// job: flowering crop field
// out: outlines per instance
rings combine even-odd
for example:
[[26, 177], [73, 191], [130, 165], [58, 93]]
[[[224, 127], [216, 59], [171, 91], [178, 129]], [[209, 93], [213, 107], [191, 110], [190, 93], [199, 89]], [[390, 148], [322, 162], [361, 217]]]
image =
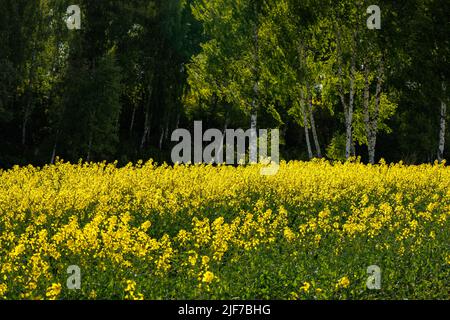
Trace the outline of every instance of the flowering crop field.
[[[0, 298], [7, 299], [448, 299], [450, 288], [450, 170], [443, 165], [406, 166], [401, 164], [368, 166], [355, 162], [332, 164], [324, 161], [282, 163], [276, 176], [261, 176], [259, 165], [242, 167], [218, 166], [158, 166], [151, 162], [118, 168], [113, 164], [71, 164], [62, 162], [41, 168], [17, 167], [0, 173]], [[378, 266], [381, 271], [381, 287], [376, 291], [367, 287], [369, 266]], [[68, 289], [69, 266], [78, 266], [81, 276], [81, 285], [76, 289]]]

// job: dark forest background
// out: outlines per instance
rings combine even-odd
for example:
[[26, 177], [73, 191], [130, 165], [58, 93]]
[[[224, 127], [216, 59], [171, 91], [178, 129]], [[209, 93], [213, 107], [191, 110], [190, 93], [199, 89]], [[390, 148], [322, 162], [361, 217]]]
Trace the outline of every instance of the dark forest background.
[[[450, 73], [450, 0], [369, 1], [286, 0], [78, 0], [74, 3], [64, 0], [0, 0], [0, 168], [29, 164], [39, 165], [54, 162], [57, 156], [68, 161], [117, 161], [121, 164], [142, 159], [170, 162], [171, 134], [177, 128], [192, 129], [194, 120], [203, 120], [203, 128], [280, 128], [282, 135], [281, 158], [306, 160], [313, 157], [325, 157], [336, 161], [357, 155], [367, 162], [375, 162], [382, 158], [390, 162], [423, 163], [448, 158], [447, 104]], [[81, 9], [81, 30], [69, 30], [65, 23], [67, 6], [77, 4]], [[369, 30], [367, 7], [373, 4], [381, 7], [381, 30]]]

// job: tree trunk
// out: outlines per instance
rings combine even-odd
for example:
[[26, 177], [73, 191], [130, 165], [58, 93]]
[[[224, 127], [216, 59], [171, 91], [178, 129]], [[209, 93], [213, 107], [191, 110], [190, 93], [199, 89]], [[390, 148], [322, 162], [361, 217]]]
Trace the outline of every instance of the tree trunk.
[[90, 134], [88, 147], [87, 158], [87, 162], [89, 162], [91, 158], [91, 153], [93, 141], [93, 136], [92, 131]]
[[301, 97], [300, 104], [301, 110], [303, 117], [303, 124], [305, 132], [305, 137], [307, 146], [308, 156], [310, 160], [313, 158], [313, 155], [310, 141], [308, 123], [308, 119], [306, 111], [304, 98], [303, 94], [303, 90], [301, 93]]
[[151, 124], [151, 119], [152, 115], [151, 115], [149, 110], [146, 110], [145, 113], [145, 118], [144, 129], [143, 134], [141, 140], [140, 149], [143, 150], [150, 134]]
[[57, 144], [55, 141], [52, 151], [51, 162], [49, 163], [53, 164], [55, 163], [56, 157]]
[[152, 96], [152, 89], [151, 80], [148, 89], [148, 99], [145, 110], [144, 109], [145, 114], [144, 129], [143, 134], [141, 139], [140, 148], [141, 152], [144, 149], [145, 145], [150, 134], [151, 125], [152, 115], [150, 108]]
[[379, 116], [380, 105], [381, 99], [382, 87], [384, 75], [384, 71], [383, 62], [381, 61], [379, 66], [377, 80], [377, 84], [375, 96], [375, 107], [374, 111], [373, 116], [370, 122], [370, 129], [369, 133], [368, 142], [369, 162], [374, 165], [375, 161], [375, 157], [378, 130]]
[[346, 158], [348, 159], [352, 156], [353, 140], [353, 133], [352, 129], [353, 121], [353, 116], [354, 94], [354, 90], [355, 74], [356, 70], [355, 65], [355, 53], [353, 53], [352, 58], [351, 64], [350, 85], [349, 102], [346, 114]]
[[366, 134], [367, 143], [368, 149], [369, 163], [374, 164], [375, 162], [375, 157], [378, 129], [379, 115], [381, 94], [384, 75], [384, 71], [383, 62], [381, 62], [379, 66], [377, 77], [377, 83], [375, 97], [375, 106], [372, 115], [370, 108], [370, 84], [369, 77], [370, 71], [368, 67], [369, 66], [365, 66], [365, 71], [364, 75], [365, 79], [364, 94], [364, 119]]
[[[159, 149], [162, 150], [163, 148], [164, 141], [167, 141], [168, 137], [169, 129], [170, 118], [171, 118], [169, 114], [166, 114], [166, 116], [164, 122], [161, 127], [161, 134], [159, 142]], [[168, 110], [167, 112], [169, 112]]]
[[166, 123], [165, 129], [165, 133], [164, 138], [166, 142], [168, 140], [169, 132], [169, 125], [170, 123], [169, 118]]
[[165, 126], [161, 127], [161, 132], [159, 142], [159, 149], [162, 150], [163, 140], [164, 142], [165, 131], [165, 127], [163, 127]]
[[134, 126], [136, 113], [136, 105], [134, 105], [133, 108], [132, 116], [130, 125], [129, 132], [130, 138], [132, 135], [133, 130]]
[[255, 163], [258, 161], [257, 156], [257, 117], [259, 106], [259, 50], [259, 29], [258, 22], [255, 23], [254, 30], [253, 40], [254, 44], [254, 64], [253, 69], [254, 74], [253, 97], [251, 108], [251, 114], [250, 129], [251, 131], [249, 153], [250, 158], [249, 161], [251, 163]]
[[446, 86], [444, 82], [442, 84], [443, 93], [443, 97], [441, 100], [440, 121], [439, 143], [438, 154], [438, 161], [441, 162], [444, 160], [445, 141], [446, 129], [446, 104], [445, 100]]
[[354, 88], [355, 71], [356, 58], [356, 54], [355, 49], [352, 53], [351, 63], [350, 78], [350, 87], [349, 102], [347, 103], [345, 98], [343, 80], [344, 77], [343, 72], [343, 57], [341, 45], [341, 34], [338, 24], [336, 27], [336, 41], [337, 45], [338, 65], [338, 73], [339, 77], [338, 86], [338, 93], [342, 104], [344, 109], [345, 122], [346, 146], [345, 152], [346, 156], [346, 159], [349, 159], [352, 154], [353, 144], [353, 134], [352, 130], [353, 118]]
[[34, 78], [35, 74], [36, 58], [35, 47], [33, 47], [31, 65], [30, 64], [29, 79], [29, 83], [27, 91], [27, 101], [24, 108], [23, 112], [22, 131], [22, 135], [21, 140], [22, 146], [25, 146], [26, 142], [27, 127], [29, 119], [30, 115], [31, 117], [33, 100], [32, 94]]
[[50, 163], [53, 164], [55, 163], [56, 157], [57, 148], [59, 135], [59, 129], [57, 129], [55, 137], [55, 140], [52, 151], [51, 159]]
[[374, 157], [373, 153], [371, 149], [371, 139], [372, 133], [370, 113], [370, 83], [369, 79], [370, 71], [369, 67], [365, 61], [364, 68], [364, 95], [363, 100], [364, 116], [364, 120], [366, 135], [368, 150], [369, 157], [369, 161], [372, 165], [374, 162]]
[[314, 115], [313, 105], [311, 89], [308, 84], [307, 88], [308, 92], [308, 104], [309, 110], [311, 131], [312, 133], [316, 151], [317, 158], [321, 158], [322, 156], [320, 144], [318, 139], [318, 135], [316, 129]]
[[216, 156], [216, 163], [223, 163], [224, 160], [223, 157], [219, 159], [218, 155], [223, 154], [224, 150], [224, 145], [226, 142], [226, 134], [228, 127], [229, 122], [228, 115], [228, 111], [226, 111], [225, 116], [225, 120], [223, 132], [222, 137], [222, 142], [219, 149], [218, 153], [214, 156]]

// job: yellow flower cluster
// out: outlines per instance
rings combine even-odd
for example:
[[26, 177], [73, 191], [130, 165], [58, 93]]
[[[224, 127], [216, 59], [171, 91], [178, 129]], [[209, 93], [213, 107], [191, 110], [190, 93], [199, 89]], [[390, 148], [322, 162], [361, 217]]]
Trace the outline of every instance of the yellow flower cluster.
[[57, 283], [59, 284], [54, 283], [47, 289], [46, 296], [48, 298], [51, 300], [54, 300], [60, 295], [62, 287], [61, 284]]
[[125, 299], [130, 300], [143, 300], [144, 298], [145, 297], [141, 294], [143, 293], [135, 293], [136, 289], [136, 282], [132, 280], [127, 280], [126, 283], [127, 285], [125, 289], [126, 294]]
[[344, 288], [348, 288], [350, 284], [350, 282], [348, 278], [348, 277], [345, 276], [340, 279], [339, 280], [336, 285], [336, 289]]
[[[450, 255], [450, 170], [443, 165], [406, 166], [402, 164], [367, 166], [357, 162], [331, 164], [325, 161], [282, 163], [276, 176], [261, 176], [259, 165], [235, 167], [225, 166], [158, 166], [151, 162], [118, 168], [114, 163], [71, 164], [62, 162], [41, 168], [27, 166], [0, 172], [0, 299], [93, 299], [251, 298], [299, 299], [304, 298], [448, 298]], [[376, 264], [383, 270], [383, 288], [378, 292], [364, 290], [367, 277], [366, 267]], [[69, 265], [77, 265], [81, 271], [81, 290], [72, 290], [65, 287]]]

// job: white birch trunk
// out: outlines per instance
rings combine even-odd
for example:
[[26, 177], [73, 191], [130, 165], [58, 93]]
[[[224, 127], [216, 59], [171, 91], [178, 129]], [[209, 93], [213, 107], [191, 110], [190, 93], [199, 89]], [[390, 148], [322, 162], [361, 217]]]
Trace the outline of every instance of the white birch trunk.
[[374, 165], [375, 161], [375, 157], [378, 130], [379, 116], [382, 88], [384, 73], [383, 62], [380, 62], [380, 65], [377, 78], [377, 84], [375, 96], [375, 107], [374, 112], [372, 118], [370, 122], [370, 129], [368, 139], [368, 144], [369, 162]]
[[338, 57], [338, 74], [339, 78], [338, 85], [338, 92], [342, 104], [344, 109], [345, 123], [346, 147], [345, 149], [346, 159], [349, 159], [352, 154], [353, 140], [352, 128], [353, 116], [354, 89], [355, 65], [356, 61], [355, 52], [352, 53], [351, 67], [350, 74], [350, 87], [349, 102], [347, 103], [345, 98], [343, 80], [344, 76], [343, 73], [343, 69], [341, 35], [340, 31], [339, 26], [336, 26], [337, 53]]
[[308, 119], [305, 106], [303, 91], [302, 90], [300, 104], [301, 110], [303, 117], [303, 124], [305, 132], [305, 137], [307, 146], [308, 156], [310, 160], [314, 157], [313, 156], [310, 139], [309, 135], [308, 120]]
[[257, 22], [254, 28], [253, 43], [254, 44], [253, 69], [254, 74], [253, 97], [251, 108], [250, 133], [250, 145], [249, 149], [250, 163], [255, 163], [258, 161], [257, 150], [257, 115], [259, 107], [259, 51], [259, 27]]
[[353, 121], [353, 115], [354, 95], [355, 69], [355, 53], [353, 53], [351, 64], [350, 84], [349, 103], [346, 112], [346, 118], [345, 116], [346, 122], [346, 158], [348, 159], [352, 156], [353, 139], [353, 133], [352, 129]]
[[321, 149], [319, 141], [315, 123], [313, 107], [312, 96], [311, 91], [309, 85], [308, 87], [308, 103], [310, 119], [311, 131], [313, 136], [313, 140], [315, 145], [316, 153], [317, 157], [320, 158], [322, 157]]
[[371, 113], [370, 106], [370, 83], [369, 79], [370, 71], [369, 67], [365, 64], [364, 78], [365, 82], [364, 89], [364, 96], [363, 100], [364, 114], [364, 120], [366, 135], [368, 151], [369, 163], [374, 164], [375, 160], [376, 146], [378, 130], [379, 116], [380, 105], [384, 72], [383, 62], [380, 62], [377, 78], [377, 83], [375, 95], [375, 106], [373, 111]]

